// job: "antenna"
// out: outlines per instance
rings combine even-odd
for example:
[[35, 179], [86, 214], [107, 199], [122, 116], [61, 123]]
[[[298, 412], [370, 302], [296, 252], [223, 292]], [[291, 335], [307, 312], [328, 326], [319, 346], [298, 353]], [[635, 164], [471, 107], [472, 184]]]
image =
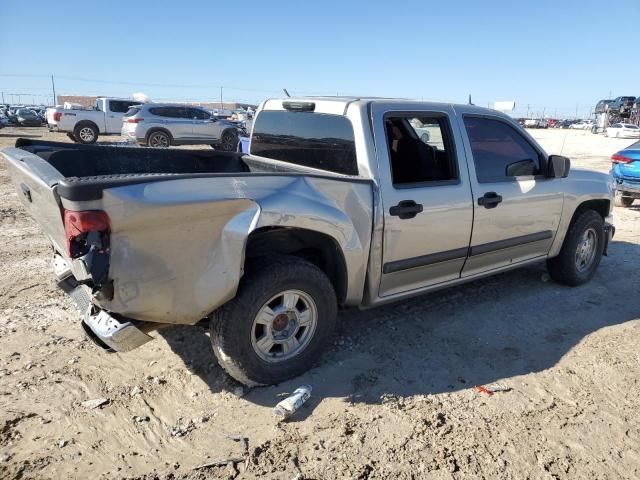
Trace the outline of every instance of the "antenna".
[[468, 103], [470, 105], [475, 105], [472, 102], [471, 95], [472, 94], [469, 94]]
[[287, 97], [291, 97], [289, 93], [286, 88], [283, 88], [283, 90], [285, 94]]

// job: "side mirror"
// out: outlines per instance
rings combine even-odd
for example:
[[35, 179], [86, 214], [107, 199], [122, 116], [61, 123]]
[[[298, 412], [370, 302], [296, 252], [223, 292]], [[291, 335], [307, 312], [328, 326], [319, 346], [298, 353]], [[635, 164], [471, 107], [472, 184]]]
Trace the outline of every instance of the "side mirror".
[[551, 155], [548, 157], [547, 174], [547, 178], [565, 178], [568, 176], [570, 169], [570, 159], [566, 157], [559, 155]]

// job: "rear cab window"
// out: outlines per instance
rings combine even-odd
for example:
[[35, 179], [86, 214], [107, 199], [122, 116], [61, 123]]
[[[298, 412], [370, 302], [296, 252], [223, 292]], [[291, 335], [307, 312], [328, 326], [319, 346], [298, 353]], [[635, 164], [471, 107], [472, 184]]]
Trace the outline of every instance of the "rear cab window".
[[258, 114], [254, 124], [250, 147], [251, 155], [345, 175], [358, 175], [354, 133], [353, 126], [348, 118], [338, 115], [310, 112], [264, 110]]
[[109, 103], [109, 111], [116, 113], [124, 113], [128, 111], [132, 106], [137, 104], [140, 102], [131, 101], [111, 100], [107, 103]]

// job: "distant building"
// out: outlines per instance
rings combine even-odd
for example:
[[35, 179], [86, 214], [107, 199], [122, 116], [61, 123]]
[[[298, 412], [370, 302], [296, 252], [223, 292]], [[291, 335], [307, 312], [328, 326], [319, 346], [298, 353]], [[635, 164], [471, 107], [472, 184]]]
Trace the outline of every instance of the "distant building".
[[[229, 102], [223, 102], [222, 104], [219, 102], [188, 102], [170, 101], [164, 102], [157, 102], [160, 103], [181, 103], [191, 105], [200, 106], [209, 110], [221, 109], [226, 110], [246, 109], [249, 107], [255, 109], [256, 105], [247, 103]], [[62, 105], [66, 102], [82, 105], [84, 107], [91, 107], [95, 105], [97, 96], [69, 95], [57, 95], [57, 105]]]

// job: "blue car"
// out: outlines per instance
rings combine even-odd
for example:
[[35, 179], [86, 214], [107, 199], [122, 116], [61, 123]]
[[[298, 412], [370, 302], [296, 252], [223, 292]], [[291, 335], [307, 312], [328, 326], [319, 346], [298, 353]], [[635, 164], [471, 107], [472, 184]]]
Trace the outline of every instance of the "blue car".
[[615, 206], [631, 207], [635, 199], [640, 199], [640, 141], [639, 141], [614, 154], [611, 158], [613, 163], [611, 174], [616, 185]]

